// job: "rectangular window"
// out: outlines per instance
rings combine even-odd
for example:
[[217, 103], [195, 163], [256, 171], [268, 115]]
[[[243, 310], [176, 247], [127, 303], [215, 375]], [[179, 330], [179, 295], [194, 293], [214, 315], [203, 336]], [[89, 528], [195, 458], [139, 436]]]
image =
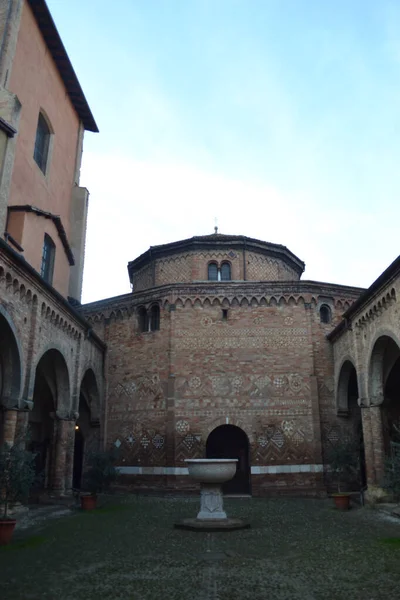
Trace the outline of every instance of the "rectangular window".
[[55, 245], [53, 241], [49, 235], [45, 233], [44, 241], [42, 257], [41, 272], [41, 276], [47, 283], [52, 284], [53, 278], [55, 255]]

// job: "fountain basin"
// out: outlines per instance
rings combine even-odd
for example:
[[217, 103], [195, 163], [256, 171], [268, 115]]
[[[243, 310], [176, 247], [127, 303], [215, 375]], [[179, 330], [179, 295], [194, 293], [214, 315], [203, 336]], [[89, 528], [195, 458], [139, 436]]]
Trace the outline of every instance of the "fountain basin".
[[239, 459], [186, 459], [185, 462], [188, 466], [189, 476], [200, 483], [221, 484], [233, 478], [236, 472], [236, 467]]
[[238, 459], [186, 459], [185, 461], [188, 467], [189, 477], [200, 483], [200, 510], [196, 518], [185, 519], [175, 524], [175, 528], [188, 529], [195, 531], [219, 531], [239, 529], [251, 526], [240, 519], [228, 518], [223, 507], [223, 501], [222, 484], [235, 476]]

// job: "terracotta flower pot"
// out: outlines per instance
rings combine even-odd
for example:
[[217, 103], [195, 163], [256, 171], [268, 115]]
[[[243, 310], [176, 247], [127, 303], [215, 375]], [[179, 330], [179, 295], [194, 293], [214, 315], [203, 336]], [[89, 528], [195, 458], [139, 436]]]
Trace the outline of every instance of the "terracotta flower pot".
[[81, 498], [81, 508], [84, 510], [92, 510], [96, 508], [97, 499], [96, 495], [81, 495], [80, 500]]
[[350, 504], [350, 496], [347, 494], [342, 494], [338, 493], [333, 496], [336, 508], [340, 510], [349, 510]]
[[16, 523], [16, 520], [10, 519], [0, 519], [0, 545], [5, 545], [10, 543]]

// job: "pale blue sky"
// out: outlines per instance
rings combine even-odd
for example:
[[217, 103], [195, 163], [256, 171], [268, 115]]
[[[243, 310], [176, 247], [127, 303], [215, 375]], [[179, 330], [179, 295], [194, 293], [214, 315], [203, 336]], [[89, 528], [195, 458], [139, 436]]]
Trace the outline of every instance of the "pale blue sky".
[[384, 0], [120, 0], [111, 5], [109, 0], [48, 0], [48, 4], [101, 132], [87, 135], [81, 183], [91, 191], [83, 301], [90, 301], [130, 291], [126, 264], [150, 246], [212, 232], [216, 216], [222, 233], [242, 234], [285, 245], [307, 263], [304, 278], [367, 287], [399, 253], [400, 181], [400, 2]]

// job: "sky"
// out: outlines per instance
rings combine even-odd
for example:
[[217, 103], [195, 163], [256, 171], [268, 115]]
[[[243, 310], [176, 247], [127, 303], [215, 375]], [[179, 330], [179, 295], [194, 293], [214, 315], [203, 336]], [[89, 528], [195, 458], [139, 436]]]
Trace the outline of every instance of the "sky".
[[90, 190], [83, 303], [130, 292], [127, 263], [155, 245], [213, 233], [216, 218], [220, 233], [242, 235], [285, 245], [307, 264], [303, 279], [368, 287], [399, 254], [400, 190], [400, 2], [392, 0], [139, 0], [46, 0], [101, 133], [86, 133], [80, 184]]

